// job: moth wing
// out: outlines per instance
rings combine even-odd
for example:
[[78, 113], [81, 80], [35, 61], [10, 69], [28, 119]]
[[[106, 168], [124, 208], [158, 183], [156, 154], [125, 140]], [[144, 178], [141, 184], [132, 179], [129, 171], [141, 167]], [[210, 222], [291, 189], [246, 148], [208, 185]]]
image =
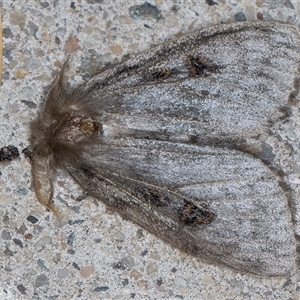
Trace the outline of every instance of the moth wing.
[[217, 26], [195, 32], [147, 51], [93, 78], [88, 84], [87, 89], [98, 102], [99, 111], [101, 115], [100, 122], [112, 126], [134, 129], [180, 134], [192, 134], [198, 136], [216, 136], [257, 134], [270, 119], [277, 118], [276, 111], [294, 99], [298, 92], [299, 84], [299, 65], [300, 41], [298, 28], [290, 25], [273, 22], [243, 22]]
[[271, 172], [261, 161], [243, 153], [231, 150], [148, 140], [136, 140], [127, 138], [112, 140], [99, 146], [94, 150], [93, 157], [88, 158], [89, 163], [79, 167], [65, 166], [72, 177], [92, 195], [113, 208], [123, 216], [138, 224], [150, 232], [180, 249], [210, 263], [228, 266], [239, 271], [258, 275], [277, 276], [286, 274], [293, 269], [295, 258], [295, 241], [291, 223], [291, 218], [285, 195]]

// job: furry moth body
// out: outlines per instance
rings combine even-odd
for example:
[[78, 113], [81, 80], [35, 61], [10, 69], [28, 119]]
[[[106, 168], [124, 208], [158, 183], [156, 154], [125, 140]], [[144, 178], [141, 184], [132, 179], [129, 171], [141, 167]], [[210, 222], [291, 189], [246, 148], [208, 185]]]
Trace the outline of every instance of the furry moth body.
[[207, 262], [227, 266], [242, 272], [266, 276], [279, 276], [289, 273], [293, 268], [295, 260], [295, 241], [287, 199], [269, 168], [258, 159], [237, 150], [243, 137], [260, 134], [276, 111], [289, 102], [293, 102], [298, 92], [299, 45], [300, 41], [298, 29], [289, 25], [272, 22], [244, 22], [208, 28], [166, 43], [114, 67], [92, 78], [88, 83], [72, 89], [65, 88], [64, 79], [65, 65], [50, 87], [44, 107], [31, 125], [32, 166], [34, 183], [38, 200], [50, 210], [58, 214], [52, 200], [54, 172], [59, 167], [68, 172], [89, 194], [105, 203], [116, 211], [174, 246]]

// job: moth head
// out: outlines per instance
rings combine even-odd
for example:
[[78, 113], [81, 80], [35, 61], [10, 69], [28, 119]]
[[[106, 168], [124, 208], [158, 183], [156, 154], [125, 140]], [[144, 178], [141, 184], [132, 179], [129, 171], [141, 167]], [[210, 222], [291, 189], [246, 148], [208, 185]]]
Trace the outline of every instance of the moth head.
[[90, 91], [86, 90], [83, 85], [70, 89], [66, 83], [66, 78], [65, 74], [68, 66], [68, 59], [64, 64], [61, 70], [52, 83], [46, 96], [44, 107], [39, 113], [35, 120], [32, 121], [30, 126], [31, 136], [30, 140], [33, 154], [48, 157], [49, 163], [55, 167], [61, 167], [68, 161], [80, 161], [83, 150], [90, 142], [94, 141], [102, 130], [102, 125], [96, 121], [98, 114], [95, 108], [95, 100], [90, 95]]

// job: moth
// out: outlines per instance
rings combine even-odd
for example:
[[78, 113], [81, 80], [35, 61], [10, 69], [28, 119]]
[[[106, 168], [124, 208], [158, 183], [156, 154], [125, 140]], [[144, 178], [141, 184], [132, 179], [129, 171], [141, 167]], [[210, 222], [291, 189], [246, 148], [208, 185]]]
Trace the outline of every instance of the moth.
[[299, 85], [299, 31], [297, 27], [275, 22], [253, 22], [249, 21], [206, 28], [165, 43], [106, 70], [85, 83], [73, 88], [66, 87], [66, 62], [50, 87], [43, 107], [31, 124], [32, 171], [35, 190], [38, 201], [55, 214], [60, 215], [53, 201], [53, 184], [56, 169], [64, 169], [90, 195], [101, 201], [127, 219], [137, 224], [175, 247], [208, 263], [229, 267], [243, 273], [264, 276], [282, 276], [293, 271], [295, 260], [295, 240], [289, 207], [286, 196], [272, 171], [258, 158], [244, 140], [248, 137], [256, 137], [265, 132], [278, 111], [297, 100]]

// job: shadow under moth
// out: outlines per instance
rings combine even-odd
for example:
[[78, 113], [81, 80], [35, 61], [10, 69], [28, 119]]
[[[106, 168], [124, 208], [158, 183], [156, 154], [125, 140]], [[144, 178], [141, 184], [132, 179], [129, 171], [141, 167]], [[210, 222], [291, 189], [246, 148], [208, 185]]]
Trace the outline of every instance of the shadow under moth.
[[212, 27], [189, 34], [140, 54], [99, 74], [86, 83], [74, 88], [68, 88], [65, 83], [66, 62], [50, 87], [43, 108], [31, 125], [32, 169], [34, 185], [38, 201], [59, 217], [59, 212], [53, 202], [53, 183], [55, 172], [58, 168], [65, 170], [92, 196], [100, 200], [123, 216], [176, 247], [209, 263], [226, 266], [241, 272], [265, 276], [279, 276], [287, 274], [293, 270], [295, 262], [295, 240], [291, 215], [286, 196], [269, 167], [249, 152], [247, 145], [243, 145], [244, 138], [256, 136], [264, 132], [274, 113], [295, 100], [298, 93], [299, 49], [300, 41], [298, 27], [274, 22], [243, 22]]

